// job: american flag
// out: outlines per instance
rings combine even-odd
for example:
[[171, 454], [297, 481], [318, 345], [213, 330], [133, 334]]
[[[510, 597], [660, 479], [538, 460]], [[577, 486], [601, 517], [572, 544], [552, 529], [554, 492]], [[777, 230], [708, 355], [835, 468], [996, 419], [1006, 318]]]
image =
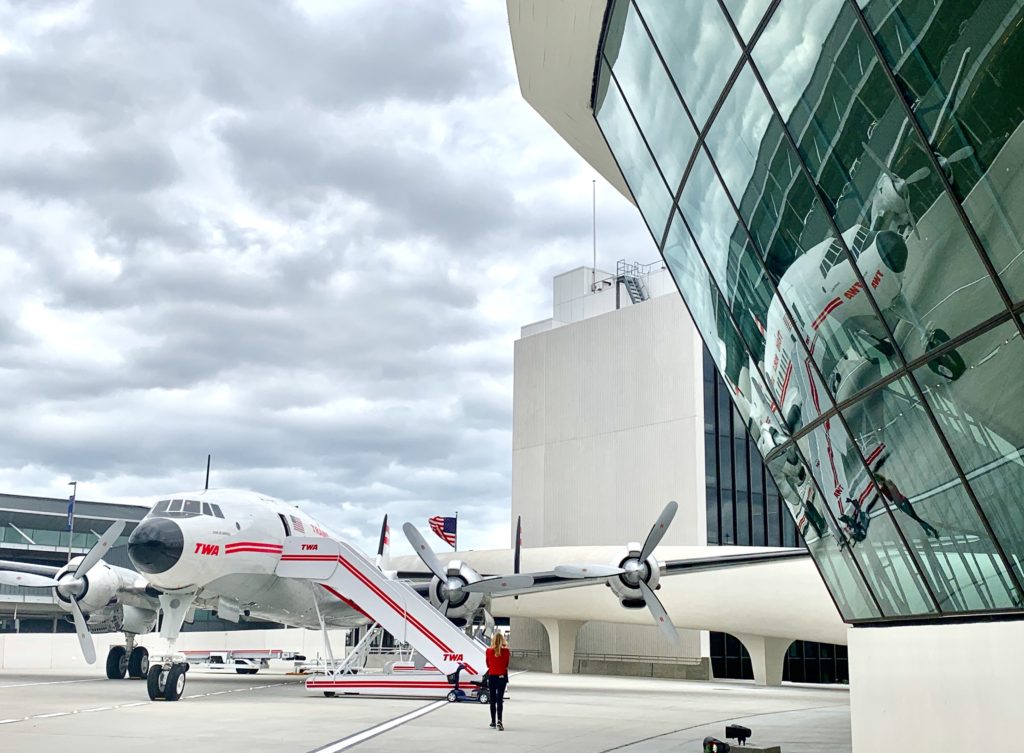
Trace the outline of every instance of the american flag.
[[456, 547], [457, 533], [457, 517], [452, 517], [434, 516], [429, 519], [428, 523], [432, 531], [454, 548]]
[[303, 522], [295, 516], [289, 516], [292, 522], [293, 530], [299, 533], [305, 534]]

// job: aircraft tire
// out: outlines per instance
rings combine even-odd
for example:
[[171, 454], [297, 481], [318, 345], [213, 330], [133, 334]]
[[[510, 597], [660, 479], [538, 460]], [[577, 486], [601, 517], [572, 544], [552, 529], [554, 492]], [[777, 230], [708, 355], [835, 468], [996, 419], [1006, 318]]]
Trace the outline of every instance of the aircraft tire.
[[158, 665], [154, 665], [149, 668], [147, 676], [147, 689], [150, 700], [154, 701], [164, 697], [164, 693], [160, 683], [160, 678], [163, 671], [162, 666]]
[[336, 692], [334, 691], [323, 691], [323, 695], [328, 698], [332, 698], [336, 696]]
[[186, 681], [186, 671], [181, 664], [174, 664], [168, 672], [164, 689], [164, 697], [166, 701], [177, 701], [182, 696]]
[[133, 679], [144, 679], [148, 677], [149, 667], [149, 658], [148, 649], [142, 646], [136, 646], [129, 655], [127, 667], [128, 676]]
[[258, 668], [244, 667], [236, 667], [236, 673], [242, 675], [253, 675], [258, 672]]
[[106, 661], [106, 675], [108, 679], [124, 679], [126, 673], [129, 667], [126, 650], [124, 646], [113, 646], [109, 649]]

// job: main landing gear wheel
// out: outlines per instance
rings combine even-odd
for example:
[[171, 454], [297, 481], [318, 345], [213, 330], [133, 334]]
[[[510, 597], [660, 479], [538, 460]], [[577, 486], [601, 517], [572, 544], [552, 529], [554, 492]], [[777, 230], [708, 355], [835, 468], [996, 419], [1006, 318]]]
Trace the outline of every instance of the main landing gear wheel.
[[128, 659], [127, 666], [128, 676], [133, 679], [146, 679], [149, 671], [149, 658], [148, 649], [142, 646], [136, 646], [131, 652]]
[[125, 646], [113, 646], [109, 649], [106, 661], [106, 675], [108, 679], [124, 679], [125, 676], [129, 669], [129, 660]]
[[147, 690], [150, 700], [163, 699], [167, 701], [177, 701], [182, 696], [186, 680], [187, 664], [174, 664], [167, 670], [161, 665], [151, 666], [147, 676]]
[[236, 673], [242, 675], [253, 675], [258, 672], [258, 668], [246, 667], [236, 667]]
[[[955, 381], [961, 377], [966, 370], [966, 364], [957, 350], [951, 350], [927, 362], [927, 367], [935, 373], [951, 381]], [[950, 340], [948, 335], [943, 329], [936, 329], [931, 333], [927, 343], [927, 349], [931, 349], [937, 347]]]

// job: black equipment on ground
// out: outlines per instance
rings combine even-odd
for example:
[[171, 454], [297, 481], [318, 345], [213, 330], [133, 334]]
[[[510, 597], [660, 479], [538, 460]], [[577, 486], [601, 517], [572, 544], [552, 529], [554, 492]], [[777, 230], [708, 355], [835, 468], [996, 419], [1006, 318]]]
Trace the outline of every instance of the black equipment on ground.
[[751, 735], [751, 729], [741, 725], [726, 725], [725, 735], [727, 739], [736, 739], [740, 745], [745, 745], [746, 741]]

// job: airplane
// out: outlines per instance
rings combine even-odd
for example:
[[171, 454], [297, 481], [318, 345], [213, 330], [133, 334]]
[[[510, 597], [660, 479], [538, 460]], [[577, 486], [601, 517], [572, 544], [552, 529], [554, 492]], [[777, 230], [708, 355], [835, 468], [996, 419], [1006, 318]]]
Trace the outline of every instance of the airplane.
[[[125, 528], [123, 520], [112, 525], [89, 552], [61, 568], [0, 561], [0, 584], [53, 589], [62, 608], [71, 612], [84, 656], [92, 664], [96, 657], [90, 627], [124, 632], [126, 644], [112, 646], [105, 665], [109, 679], [145, 678], [151, 700], [180, 700], [189, 666], [175, 646], [184, 621], [195, 608], [213, 609], [221, 618], [238, 622], [243, 616], [311, 629], [365, 626], [379, 620], [368, 606], [324, 582], [325, 578], [287, 575], [298, 559], [337, 561], [337, 556], [315, 554], [320, 545], [351, 549], [335, 534], [296, 507], [253, 491], [212, 489], [158, 498], [130, 536], [126, 550], [138, 573], [104, 563], [102, 557]], [[471, 627], [480, 612], [493, 613], [495, 599], [523, 596], [511, 612], [530, 617], [528, 595], [606, 583], [626, 610], [647, 610], [668, 640], [678, 641], [677, 632], [657, 594], [665, 576], [799, 560], [812, 576], [809, 622], [826, 623], [810, 629], [809, 637], [837, 636], [842, 624], [834, 610], [819, 615], [823, 588], [804, 549], [750, 549], [709, 557], [705, 547], [690, 547], [682, 559], [660, 561], [653, 555], [677, 510], [675, 501], [667, 505], [642, 543], [632, 542], [624, 548], [521, 550], [517, 540], [514, 570], [523, 557], [552, 564], [547, 570], [503, 575], [493, 552], [467, 553], [446, 566], [433, 554], [415, 527], [407, 524], [404, 530], [426, 570], [390, 570], [386, 522], [376, 563], [356, 553], [349, 555], [364, 582], [379, 576], [411, 588], [422, 607], [446, 617], [448, 628]], [[163, 651], [152, 656], [134, 639], [156, 629], [158, 612]], [[578, 611], [615, 621], [617, 608], [612, 601], [596, 610], [592, 596]], [[605, 558], [603, 562], [573, 560], [576, 552]], [[490, 575], [467, 562], [473, 556], [488, 564]], [[752, 613], [755, 625], [761, 610], [771, 610], [773, 605], [756, 603]], [[779, 631], [792, 631], [792, 615], [785, 615]], [[719, 619], [705, 614], [714, 609], [706, 605], [698, 622]], [[507, 562], [509, 553], [500, 551], [500, 561]], [[736, 610], [722, 604], [722, 615]]]

